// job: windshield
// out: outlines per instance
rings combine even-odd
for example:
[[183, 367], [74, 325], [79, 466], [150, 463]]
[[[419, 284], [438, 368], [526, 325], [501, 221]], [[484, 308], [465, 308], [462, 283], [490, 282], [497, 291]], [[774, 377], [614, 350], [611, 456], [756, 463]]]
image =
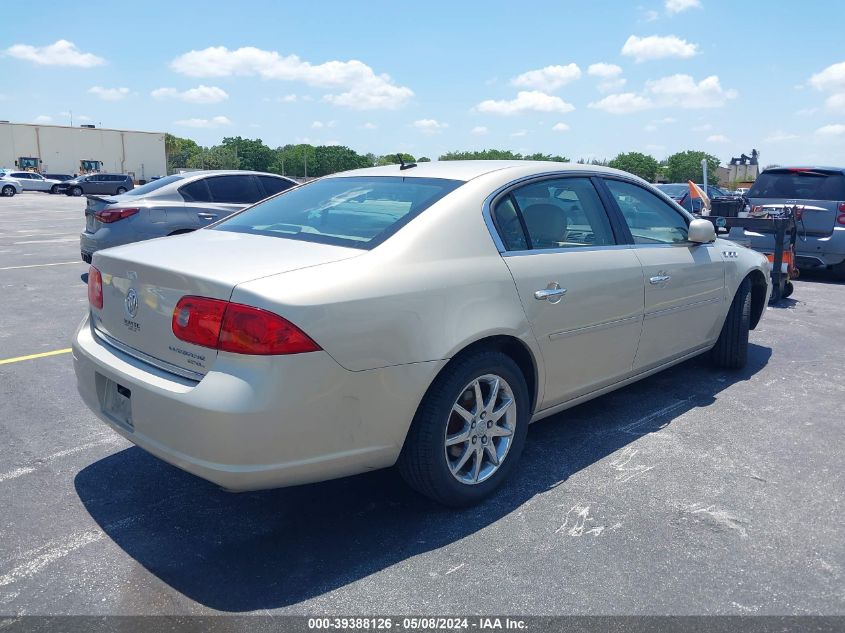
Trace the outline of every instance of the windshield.
[[669, 196], [678, 197], [682, 196], [689, 191], [688, 185], [682, 184], [659, 184], [655, 186]]
[[441, 179], [393, 177], [350, 177], [346, 178], [326, 178], [294, 189], [255, 205], [215, 226], [212, 230], [219, 230], [272, 236], [368, 249], [384, 241], [414, 217], [461, 185], [461, 181]]
[[175, 174], [155, 180], [126, 192], [122, 195], [127, 196], [141, 196], [159, 189], [174, 182], [184, 179], [184, 176], [179, 174]]
[[773, 198], [834, 201], [845, 200], [845, 174], [833, 172], [822, 172], [810, 170], [793, 171], [773, 171], [763, 172], [754, 183], [747, 195], [750, 198]]

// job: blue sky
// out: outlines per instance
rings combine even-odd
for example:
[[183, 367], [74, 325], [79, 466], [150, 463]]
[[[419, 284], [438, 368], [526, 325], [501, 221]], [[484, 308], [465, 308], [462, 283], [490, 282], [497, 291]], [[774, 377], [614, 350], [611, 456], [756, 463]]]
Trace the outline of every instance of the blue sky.
[[171, 132], [210, 145], [229, 135], [261, 138], [272, 147], [290, 142], [337, 143], [378, 154], [400, 150], [433, 157], [452, 149], [503, 148], [580, 157], [612, 157], [621, 151], [641, 150], [661, 158], [683, 149], [703, 149], [726, 160], [757, 147], [763, 163], [845, 164], [845, 47], [842, 43], [845, 3], [839, 1], [769, 2], [714, 0], [463, 2], [243, 2], [149, 2], [137, 7], [128, 5], [106, 11], [79, 9], [64, 17], [15, 2], [4, 8], [0, 42], [0, 120], [65, 124], [90, 122], [107, 127]]

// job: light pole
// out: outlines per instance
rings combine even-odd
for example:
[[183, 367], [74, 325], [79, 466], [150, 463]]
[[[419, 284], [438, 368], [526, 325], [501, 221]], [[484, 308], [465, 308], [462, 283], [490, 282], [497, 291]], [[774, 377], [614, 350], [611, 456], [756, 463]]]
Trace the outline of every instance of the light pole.
[[701, 163], [703, 175], [703, 188], [705, 192], [707, 191], [708, 177], [708, 165], [706, 159], [701, 159]]

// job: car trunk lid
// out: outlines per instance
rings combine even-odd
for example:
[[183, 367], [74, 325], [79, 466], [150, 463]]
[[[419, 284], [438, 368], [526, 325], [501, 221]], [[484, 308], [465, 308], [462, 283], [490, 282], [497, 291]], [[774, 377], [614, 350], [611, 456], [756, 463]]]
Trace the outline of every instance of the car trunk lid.
[[179, 339], [172, 332], [172, 314], [177, 303], [183, 296], [194, 295], [229, 301], [235, 285], [266, 276], [349, 258], [364, 252], [358, 249], [264, 236], [202, 230], [194, 233], [108, 249], [95, 253], [93, 264], [101, 273], [103, 281], [103, 309], [91, 308], [95, 330], [102, 338], [125, 352], [181, 375], [198, 379], [207, 372], [217, 355], [216, 350], [195, 345]]

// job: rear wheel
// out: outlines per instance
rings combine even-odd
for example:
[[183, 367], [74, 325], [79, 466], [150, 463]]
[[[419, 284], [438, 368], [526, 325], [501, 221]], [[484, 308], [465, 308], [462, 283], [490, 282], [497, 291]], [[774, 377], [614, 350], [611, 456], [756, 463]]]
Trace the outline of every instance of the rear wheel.
[[50, 190], [50, 193], [54, 195], [59, 193], [58, 185], [53, 185]]
[[118, 189], [117, 187], [116, 194], [119, 195], [120, 195], [126, 192], [128, 190], [124, 187], [119, 187]]
[[14, 196], [16, 192], [14, 187], [11, 185], [5, 185], [0, 189], [0, 193], [5, 197], [10, 197]]
[[718, 367], [737, 369], [746, 366], [751, 310], [751, 281], [747, 277], [741, 284], [732, 302], [719, 337], [716, 344], [710, 352], [711, 361]]
[[401, 474], [414, 489], [438, 502], [452, 506], [465, 506], [478, 502], [493, 492], [507, 477], [520, 457], [525, 441], [530, 414], [528, 389], [524, 377], [515, 362], [501, 352], [487, 351], [476, 353], [455, 361], [438, 376], [424, 398], [412, 424], [398, 463]]
[[69, 192], [71, 196], [77, 197], [81, 196], [83, 192], [81, 187], [75, 186], [71, 188]]
[[844, 261], [832, 266], [831, 269], [833, 275], [835, 279], [841, 281], [845, 281], [845, 261]]

